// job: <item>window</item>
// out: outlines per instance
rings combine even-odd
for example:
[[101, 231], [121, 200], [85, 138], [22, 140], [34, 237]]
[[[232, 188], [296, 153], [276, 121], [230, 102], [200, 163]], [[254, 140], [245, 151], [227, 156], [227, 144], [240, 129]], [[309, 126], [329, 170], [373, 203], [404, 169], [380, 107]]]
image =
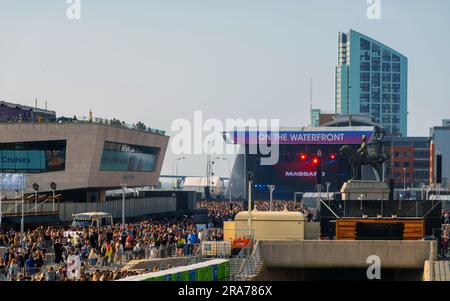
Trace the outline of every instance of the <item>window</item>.
[[419, 150], [415, 150], [414, 153], [414, 157], [420, 159], [429, 159], [430, 155], [430, 152], [428, 151]]
[[371, 101], [374, 102], [380, 102], [380, 93], [378, 92], [372, 92], [371, 95]]
[[391, 61], [391, 53], [388, 51], [383, 49], [382, 56], [383, 61], [387, 61], [387, 62]]
[[382, 66], [382, 71], [385, 72], [390, 72], [391, 70], [391, 64], [389, 63], [383, 63]]
[[382, 102], [385, 103], [390, 103], [391, 101], [391, 95], [389, 94], [383, 94], [382, 97]]
[[370, 93], [361, 93], [360, 96], [360, 101], [366, 103], [370, 102]]
[[400, 61], [400, 57], [394, 54], [392, 54], [392, 61], [397, 62], [399, 62]]
[[395, 151], [394, 156], [398, 158], [399, 156], [400, 158], [400, 152], [396, 152]]
[[382, 86], [382, 92], [386, 93], [390, 93], [391, 91], [391, 84], [389, 83], [383, 83]]
[[392, 118], [392, 123], [397, 124], [401, 123], [400, 122], [400, 119], [398, 115], [393, 115]]
[[403, 167], [408, 168], [411, 166], [410, 162], [404, 162], [403, 165]]
[[375, 56], [379, 56], [377, 57], [381, 56], [381, 49], [378, 45], [372, 44], [372, 55]]
[[370, 62], [361, 62], [360, 67], [362, 72], [363, 71], [370, 71]]
[[367, 104], [360, 104], [360, 112], [363, 113], [370, 113], [369, 109], [369, 105]]
[[150, 172], [155, 170], [156, 164], [156, 157], [159, 152], [159, 148], [132, 145], [110, 142], [105, 142], [104, 148], [100, 165], [100, 170], [105, 171], [141, 171]]
[[361, 50], [365, 50], [370, 51], [370, 42], [366, 40], [361, 38], [360, 42], [360, 46]]
[[401, 166], [400, 162], [395, 162], [394, 165], [395, 168], [400, 168]]
[[425, 160], [418, 161], [416, 160], [413, 165], [415, 169], [428, 169], [430, 166], [430, 162]]
[[394, 134], [399, 134], [400, 132], [400, 128], [399, 130], [398, 126], [394, 125], [392, 128], [392, 129], [391, 133]]
[[383, 104], [382, 107], [382, 112], [385, 113], [391, 113], [391, 105], [387, 104]]
[[372, 71], [380, 71], [381, 66], [381, 62], [380, 58], [372, 58]]
[[371, 108], [371, 112], [375, 115], [379, 115], [380, 113], [380, 105], [378, 104], [372, 104]]
[[385, 82], [390, 82], [391, 80], [391, 74], [389, 73], [383, 73], [382, 76], [382, 80]]
[[370, 92], [370, 84], [368, 83], [361, 83], [360, 86], [360, 92]]
[[425, 142], [425, 141], [423, 142], [414, 142], [413, 145], [415, 148], [424, 148], [429, 149], [430, 145], [429, 142]]
[[392, 113], [398, 114], [399, 112], [400, 114], [400, 105], [396, 104], [395, 103], [392, 107]]
[[53, 141], [26, 142], [6, 143], [0, 144], [0, 169], [2, 172], [13, 173], [37, 173], [59, 171], [65, 170], [66, 158], [66, 140], [57, 140]]
[[390, 119], [390, 115], [383, 115], [382, 118], [382, 123], [385, 124], [390, 123], [391, 117]]
[[392, 94], [392, 102], [395, 103], [400, 103], [400, 95], [398, 94]]
[[403, 155], [405, 157], [410, 157], [410, 152], [404, 152]]
[[370, 53], [367, 51], [361, 51], [360, 57], [361, 59], [361, 61], [366, 61], [366, 62], [370, 61]]
[[400, 63], [393, 63], [392, 66], [392, 71], [395, 72], [400, 72]]
[[396, 83], [395, 83], [393, 84], [392, 85], [392, 92], [395, 93], [400, 93], [400, 84]]
[[396, 83], [400, 82], [400, 74], [392, 74], [392, 81]]
[[369, 82], [370, 80], [370, 73], [361, 73], [360, 76], [360, 81], [362, 81]]

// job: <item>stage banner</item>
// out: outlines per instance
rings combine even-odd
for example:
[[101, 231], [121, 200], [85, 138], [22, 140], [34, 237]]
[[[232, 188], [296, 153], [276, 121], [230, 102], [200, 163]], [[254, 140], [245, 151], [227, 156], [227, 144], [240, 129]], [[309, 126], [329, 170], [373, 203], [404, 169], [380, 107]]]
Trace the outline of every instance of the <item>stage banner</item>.
[[268, 143], [268, 142], [276, 144], [307, 144], [311, 145], [330, 144], [360, 144], [361, 142], [362, 136], [366, 136], [369, 141], [373, 139], [374, 133], [373, 129], [360, 127], [360, 129], [344, 129], [338, 128], [318, 129], [314, 129], [295, 131], [292, 130], [288, 131], [268, 132], [254, 131], [239, 131], [231, 132], [229, 135], [232, 144], [255, 144]]
[[0, 186], [1, 186], [3, 190], [21, 190], [24, 185], [25, 187], [26, 176], [23, 174], [3, 173], [1, 174], [0, 175]]

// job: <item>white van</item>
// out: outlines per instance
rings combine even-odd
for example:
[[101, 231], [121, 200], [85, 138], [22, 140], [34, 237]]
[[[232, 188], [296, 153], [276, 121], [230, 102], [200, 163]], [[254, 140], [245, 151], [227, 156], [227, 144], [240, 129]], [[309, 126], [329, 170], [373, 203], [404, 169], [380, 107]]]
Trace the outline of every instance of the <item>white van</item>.
[[76, 227], [80, 227], [84, 228], [92, 226], [95, 227], [100, 227], [109, 225], [112, 226], [113, 224], [113, 218], [111, 214], [103, 212], [87, 212], [85, 213], [73, 214], [73, 219], [72, 226]]

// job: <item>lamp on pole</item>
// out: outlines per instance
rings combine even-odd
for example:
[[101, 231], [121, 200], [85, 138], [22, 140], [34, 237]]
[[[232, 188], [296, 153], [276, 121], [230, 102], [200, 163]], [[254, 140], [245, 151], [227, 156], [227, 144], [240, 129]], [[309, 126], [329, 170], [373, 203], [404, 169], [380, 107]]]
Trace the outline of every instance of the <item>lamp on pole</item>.
[[32, 186], [34, 191], [35, 191], [34, 195], [35, 193], [35, 199], [34, 197], [35, 203], [35, 214], [37, 211], [37, 201], [39, 188], [39, 184], [37, 183], [33, 183], [33, 185]]
[[179, 158], [176, 162], [176, 169], [177, 185], [177, 189], [181, 188], [180, 187], [180, 183], [179, 185], [180, 182], [178, 180], [178, 166], [180, 165], [178, 165], [181, 160], [185, 160], [186, 158], [187, 157], [183, 157]]
[[55, 209], [55, 193], [57, 186], [55, 182], [52, 182], [50, 185], [50, 187], [52, 191], [52, 197], [53, 195], [52, 202], [52, 210], [54, 213]]
[[123, 192], [122, 195], [122, 229], [125, 230], [125, 197], [127, 186], [127, 184], [120, 184], [121, 187]]
[[[173, 185], [174, 189], [178, 189], [178, 180], [177, 182], [178, 172], [178, 162], [182, 160], [186, 159], [186, 157], [179, 157], [181, 158], [176, 158], [173, 160], [172, 173], [173, 174], [175, 178], [174, 177]], [[177, 184], [175, 184], [176, 182]]]
[[406, 169], [407, 168], [403, 167], [403, 190], [405, 194], [406, 192]]
[[329, 190], [329, 188], [331, 184], [330, 182], [326, 182], [327, 194], [327, 199], [330, 206]]

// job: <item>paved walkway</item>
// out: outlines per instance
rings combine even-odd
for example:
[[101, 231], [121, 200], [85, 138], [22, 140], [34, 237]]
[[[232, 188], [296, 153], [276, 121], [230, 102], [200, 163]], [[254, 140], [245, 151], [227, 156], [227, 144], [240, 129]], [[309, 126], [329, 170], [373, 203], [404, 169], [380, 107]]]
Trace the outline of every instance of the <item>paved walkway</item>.
[[436, 262], [435, 263], [435, 281], [450, 281], [450, 260], [440, 260]]
[[[448, 260], [439, 260], [434, 262], [434, 275], [435, 281], [450, 281], [450, 260], [446, 259]], [[430, 281], [429, 278], [429, 262], [427, 261], [425, 265], [424, 274], [424, 280], [426, 281]]]

